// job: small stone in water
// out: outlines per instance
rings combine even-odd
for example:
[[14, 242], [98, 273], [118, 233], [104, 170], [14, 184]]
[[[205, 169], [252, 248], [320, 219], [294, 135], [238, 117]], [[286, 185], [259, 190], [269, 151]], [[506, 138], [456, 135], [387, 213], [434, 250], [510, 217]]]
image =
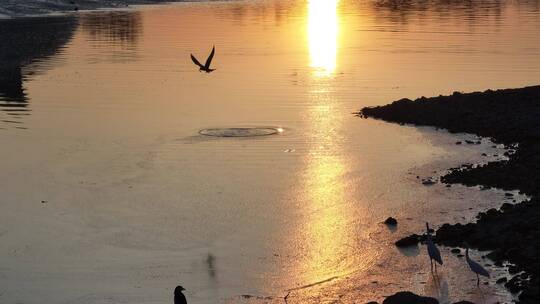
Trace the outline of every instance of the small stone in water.
[[436, 182], [430, 179], [424, 179], [426, 180], [422, 180], [422, 184], [427, 186], [434, 185]]
[[397, 221], [396, 219], [392, 217], [388, 217], [385, 221], [384, 223], [388, 225], [397, 225]]

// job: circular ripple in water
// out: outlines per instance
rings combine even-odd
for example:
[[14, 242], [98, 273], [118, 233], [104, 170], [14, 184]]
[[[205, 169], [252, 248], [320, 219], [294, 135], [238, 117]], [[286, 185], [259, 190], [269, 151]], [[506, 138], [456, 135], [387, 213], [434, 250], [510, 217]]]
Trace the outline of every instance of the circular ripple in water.
[[207, 136], [224, 137], [248, 137], [265, 136], [274, 135], [283, 131], [279, 128], [265, 127], [236, 127], [234, 128], [213, 128], [200, 130], [199, 134]]

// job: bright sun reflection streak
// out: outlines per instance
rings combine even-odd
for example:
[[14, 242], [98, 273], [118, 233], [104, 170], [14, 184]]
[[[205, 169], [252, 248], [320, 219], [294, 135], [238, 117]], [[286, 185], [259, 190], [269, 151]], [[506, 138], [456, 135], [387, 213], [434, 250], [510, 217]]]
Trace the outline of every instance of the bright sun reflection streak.
[[336, 67], [336, 62], [338, 39], [338, 24], [337, 5], [340, 0], [309, 0], [308, 23], [309, 50], [311, 59], [311, 67], [317, 69], [317, 76], [328, 76], [332, 74]]
[[311, 66], [314, 70], [308, 91], [310, 95], [309, 119], [313, 136], [313, 145], [310, 149], [304, 178], [308, 212], [303, 232], [306, 240], [305, 259], [301, 271], [304, 275], [305, 282], [317, 282], [349, 272], [352, 268], [352, 259], [348, 245], [354, 242], [349, 225], [352, 221], [348, 207], [347, 188], [347, 181], [343, 178], [347, 172], [342, 150], [343, 138], [339, 136], [343, 123], [342, 112], [333, 81], [328, 78], [335, 72], [338, 43], [338, 17], [337, 7], [340, 0], [308, 0], [308, 35]]

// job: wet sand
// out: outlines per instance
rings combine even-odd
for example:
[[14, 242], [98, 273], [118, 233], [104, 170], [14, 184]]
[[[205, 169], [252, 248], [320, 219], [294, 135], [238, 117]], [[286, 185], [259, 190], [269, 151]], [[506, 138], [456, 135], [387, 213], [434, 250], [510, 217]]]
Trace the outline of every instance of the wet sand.
[[[467, 165], [454, 169], [440, 179], [446, 184], [463, 184], [471, 187], [480, 186], [484, 189], [493, 188], [516, 190], [530, 196], [530, 200], [516, 204], [506, 203], [496, 209], [492, 209], [478, 214], [476, 222], [467, 224], [445, 224], [437, 230], [436, 241], [442, 245], [463, 247], [465, 241], [478, 249], [492, 251], [487, 256], [501, 266], [509, 261], [508, 269], [512, 276], [510, 280], [501, 277], [500, 284], [504, 284], [512, 293], [519, 293], [519, 303], [540, 303], [540, 295], [540, 143], [540, 85], [526, 88], [478, 92], [465, 94], [458, 92], [451, 95], [428, 98], [423, 97], [415, 100], [402, 99], [385, 106], [363, 108], [360, 113], [364, 117], [370, 117], [400, 123], [443, 128], [453, 133], [471, 133], [486, 137], [509, 148], [507, 154], [508, 160], [490, 162], [478, 167]], [[513, 198], [513, 194], [508, 192], [507, 197]]]

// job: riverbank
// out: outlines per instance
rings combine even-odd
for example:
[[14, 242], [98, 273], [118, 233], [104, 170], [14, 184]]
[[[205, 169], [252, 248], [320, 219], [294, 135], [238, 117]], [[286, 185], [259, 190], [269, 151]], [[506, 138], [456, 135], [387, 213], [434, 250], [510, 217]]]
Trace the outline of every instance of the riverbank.
[[462, 224], [444, 224], [436, 231], [436, 241], [442, 245], [463, 247], [465, 242], [480, 250], [490, 250], [489, 258], [499, 265], [510, 262], [509, 271], [513, 276], [505, 285], [512, 293], [519, 293], [519, 303], [540, 303], [540, 297], [540, 143], [540, 85], [522, 88], [469, 93], [465, 94], [456, 92], [449, 96], [442, 96], [430, 98], [422, 97], [415, 100], [402, 99], [385, 106], [363, 108], [358, 115], [367, 118], [374, 118], [396, 123], [443, 128], [453, 133], [471, 133], [484, 137], [490, 137], [495, 143], [503, 144], [509, 148], [508, 159], [476, 167], [468, 165], [452, 169], [450, 173], [442, 177], [441, 181], [449, 184], [458, 183], [470, 186], [492, 187], [508, 190], [517, 190], [532, 197], [530, 200], [513, 205], [505, 203], [498, 209], [492, 209], [478, 215], [476, 223]]
[[37, 16], [55, 13], [63, 13], [81, 10], [88, 10], [104, 8], [125, 8], [131, 5], [152, 4], [156, 4], [170, 2], [178, 2], [178, 0], [95, 0], [39, 0], [22, 1], [16, 0], [5, 0], [0, 2], [0, 18], [11, 18], [29, 16]]

